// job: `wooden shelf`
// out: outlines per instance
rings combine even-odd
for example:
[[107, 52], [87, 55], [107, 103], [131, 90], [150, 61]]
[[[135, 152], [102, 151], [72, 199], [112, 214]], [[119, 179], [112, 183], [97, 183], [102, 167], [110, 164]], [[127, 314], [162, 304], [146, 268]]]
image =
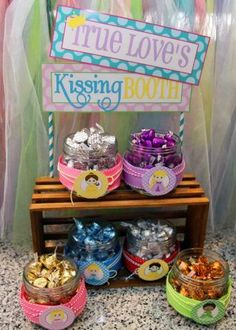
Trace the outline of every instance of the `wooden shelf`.
[[[89, 200], [73, 196], [73, 204], [70, 199], [70, 193], [60, 182], [58, 178], [43, 177], [36, 179], [30, 208], [33, 245], [34, 252], [40, 254], [52, 251], [57, 243], [66, 240], [68, 232], [64, 227], [73, 223], [72, 216], [67, 214], [72, 212], [74, 216], [86, 218], [94, 218], [116, 223], [122, 221], [134, 220], [140, 217], [156, 219], [169, 219], [174, 225], [178, 225], [177, 232], [184, 236], [183, 247], [203, 247], [205, 236], [209, 205], [209, 201], [199, 183], [193, 174], [185, 174], [182, 181], [174, 190], [165, 196], [157, 197], [144, 195], [132, 190], [123, 183], [120, 188], [101, 198], [94, 200]], [[109, 286], [105, 285], [101, 287], [117, 287], [153, 285], [160, 284], [161, 281], [149, 283], [136, 278], [126, 281], [127, 274], [123, 276], [121, 272], [119, 277], [111, 280]], [[55, 217], [55, 211], [59, 211], [60, 215]], [[54, 230], [50, 232], [48, 228], [54, 226]], [[178, 223], [181, 218], [181, 224]]]

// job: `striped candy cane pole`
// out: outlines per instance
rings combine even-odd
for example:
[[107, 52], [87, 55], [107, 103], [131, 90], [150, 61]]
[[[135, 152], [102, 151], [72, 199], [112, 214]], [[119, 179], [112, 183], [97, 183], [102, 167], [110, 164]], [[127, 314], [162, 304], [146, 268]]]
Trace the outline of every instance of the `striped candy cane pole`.
[[184, 112], [181, 112], [179, 122], [179, 135], [181, 143], [182, 145], [183, 143], [184, 133], [184, 129], [185, 119]]
[[[54, 122], [53, 113], [51, 112], [49, 112], [48, 117], [48, 145], [49, 151], [48, 149], [49, 155], [49, 176], [52, 177], [53, 177], [54, 173]], [[52, 35], [53, 14], [51, 0], [46, 0], [47, 14], [48, 22], [48, 26], [50, 37], [51, 39]]]
[[53, 177], [54, 173], [54, 128], [53, 113], [51, 112], [49, 112], [48, 119], [48, 138], [49, 156], [49, 176], [52, 177]]

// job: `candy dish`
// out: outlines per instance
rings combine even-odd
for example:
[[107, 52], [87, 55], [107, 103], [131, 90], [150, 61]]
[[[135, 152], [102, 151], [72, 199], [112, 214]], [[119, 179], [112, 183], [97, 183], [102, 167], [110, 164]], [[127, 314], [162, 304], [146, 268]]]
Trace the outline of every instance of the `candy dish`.
[[[59, 157], [58, 164], [59, 180], [66, 188], [78, 196], [89, 199], [95, 199], [103, 196], [120, 186], [120, 184], [123, 165], [122, 157], [117, 152], [117, 142], [115, 136], [106, 134], [101, 126], [97, 124], [95, 127], [85, 128], [80, 131], [69, 135], [64, 140], [63, 154]], [[71, 200], [73, 200], [73, 194], [71, 194]]]
[[61, 254], [53, 254], [42, 255], [39, 257], [35, 257], [35, 260], [30, 262], [24, 267], [23, 278], [23, 283], [20, 290], [19, 302], [26, 317], [32, 322], [38, 324], [44, 328], [51, 330], [67, 329], [74, 321], [77, 316], [82, 313], [85, 307], [87, 299], [87, 292], [85, 286], [84, 279], [81, 277], [76, 265], [73, 260], [68, 258]]
[[[166, 291], [168, 303], [179, 313], [184, 316], [193, 320], [197, 323], [205, 325], [213, 324], [217, 322], [223, 318], [226, 310], [230, 302], [232, 288], [231, 279], [227, 283], [227, 288], [225, 294], [221, 298], [217, 299], [210, 299], [201, 301], [193, 299], [186, 297], [179, 293], [174, 289], [170, 283], [170, 275], [168, 274], [166, 281]], [[206, 305], [205, 310], [207, 311], [204, 316], [204, 305]], [[210, 307], [208, 311], [208, 306]]]
[[56, 305], [70, 300], [77, 290], [80, 282], [80, 274], [74, 261], [60, 254], [42, 255], [36, 260], [30, 262], [24, 267], [23, 278], [23, 282], [25, 294], [30, 302], [38, 304]]
[[[137, 256], [135, 256], [128, 252], [126, 248], [124, 248], [123, 251], [123, 255], [125, 267], [129, 270], [130, 273], [134, 273], [139, 267], [147, 261], [147, 260], [141, 258]], [[162, 259], [162, 260], [171, 265], [175, 259], [180, 249], [179, 245], [180, 244], [176, 243], [173, 251], [168, 257]]]
[[224, 295], [226, 291], [229, 274], [229, 268], [227, 263], [223, 260], [221, 256], [216, 253], [198, 248], [183, 250], [178, 256], [170, 274], [170, 283], [179, 293], [189, 298], [192, 298], [197, 300], [216, 299]]
[[[125, 183], [127, 184], [135, 190], [142, 194], [153, 196], [160, 196], [164, 195], [168, 193], [176, 187], [182, 180], [185, 167], [185, 163], [184, 158], [181, 163], [170, 171], [169, 169], [167, 170], [161, 166], [162, 167], [156, 166], [155, 168], [151, 167], [151, 171], [146, 169], [136, 167], [128, 163], [125, 158], [123, 161], [124, 170], [123, 175]], [[170, 184], [164, 189], [159, 190], [161, 191], [156, 191], [146, 185], [154, 174], [155, 177], [155, 173], [160, 173], [172, 180]], [[145, 175], [149, 177], [145, 180]]]
[[176, 229], [170, 225], [167, 221], [161, 220], [156, 221], [150, 220], [139, 219], [135, 224], [131, 223], [122, 223], [124, 227], [128, 227], [126, 237], [125, 245], [123, 251], [123, 257], [126, 268], [130, 271], [131, 275], [134, 274], [147, 281], [156, 280], [166, 275], [168, 271], [168, 265], [172, 264], [179, 251], [179, 244], [176, 240]]
[[85, 307], [87, 300], [87, 292], [83, 278], [81, 278], [79, 282], [78, 288], [75, 293], [73, 297], [69, 298], [71, 299], [65, 303], [52, 306], [44, 304], [37, 304], [29, 301], [23, 284], [21, 288], [19, 300], [24, 314], [28, 320], [45, 328], [51, 330], [57, 329], [55, 330], [65, 329], [69, 327], [74, 321], [83, 311]]
[[153, 129], [142, 129], [141, 132], [131, 134], [128, 151], [126, 153], [125, 157], [130, 164], [134, 166], [142, 168], [149, 169], [155, 166], [160, 165], [170, 168], [174, 168], [182, 162], [182, 155], [180, 138], [177, 135], [170, 131], [166, 133], [157, 132]]
[[140, 219], [135, 223], [123, 223], [123, 225], [127, 227], [126, 242], [126, 247], [128, 252], [133, 255], [139, 257], [144, 260], [149, 260], [154, 258], [165, 259], [169, 258], [172, 253], [176, 250], [176, 229], [170, 225], [167, 221], [161, 220], [156, 221], [150, 220]]
[[[67, 167], [63, 160], [62, 156], [60, 156], [58, 162], [58, 169], [60, 182], [65, 186], [68, 190], [73, 191], [74, 184], [76, 179], [82, 174], [85, 172], [74, 168]], [[120, 186], [122, 169], [123, 169], [123, 162], [122, 158], [120, 154], [116, 155], [115, 165], [114, 167], [104, 170], [101, 171], [102, 174], [104, 174], [108, 181], [107, 192], [109, 192], [116, 189]], [[97, 170], [96, 173], [98, 172]]]
[[118, 243], [115, 249], [115, 252], [113, 256], [109, 258], [99, 262], [95, 260], [90, 260], [86, 261], [78, 262], [78, 266], [85, 279], [85, 283], [95, 286], [99, 286], [109, 282], [109, 279], [116, 277], [119, 269], [122, 267], [122, 248], [120, 244]]
[[64, 139], [63, 154], [63, 160], [66, 166], [80, 170], [103, 170], [114, 167], [116, 162], [117, 146], [117, 142], [115, 136], [105, 134], [104, 129], [97, 123], [95, 127], [85, 128], [80, 131], [71, 134]]
[[65, 253], [68, 257], [73, 258], [76, 263], [91, 260], [103, 261], [110, 258], [115, 254], [115, 250], [118, 243], [118, 237], [117, 232], [114, 227], [109, 224], [104, 223], [106, 222], [99, 223], [95, 221], [88, 221], [75, 218], [74, 219], [75, 226], [70, 230], [67, 243], [65, 247]]
[[110, 278], [115, 277], [121, 266], [122, 250], [117, 233], [114, 227], [110, 225], [106, 225], [104, 222], [100, 224], [96, 222], [84, 222], [74, 218], [75, 225], [70, 232], [67, 244], [65, 248], [65, 254], [71, 258], [73, 258], [85, 279], [86, 283], [93, 285], [101, 285], [106, 283]]
[[230, 300], [231, 290], [231, 282], [229, 276], [229, 269], [228, 265], [219, 254], [211, 251], [198, 248], [184, 250], [179, 253], [171, 270], [168, 275], [166, 284], [167, 300], [172, 307], [181, 314], [192, 319], [196, 322], [202, 324], [212, 324], [218, 321], [223, 317]]
[[175, 188], [182, 179], [183, 174], [185, 167], [185, 163], [181, 149], [181, 142], [178, 136], [172, 132], [164, 133], [158, 133], [151, 129], [143, 129], [142, 131], [131, 135], [129, 149], [124, 156], [124, 181], [135, 190], [148, 195], [161, 196], [166, 194]]

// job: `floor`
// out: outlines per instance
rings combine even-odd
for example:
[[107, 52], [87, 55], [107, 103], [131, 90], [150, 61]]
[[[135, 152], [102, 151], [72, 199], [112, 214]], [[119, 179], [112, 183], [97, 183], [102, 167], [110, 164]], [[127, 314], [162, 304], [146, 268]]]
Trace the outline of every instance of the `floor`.
[[[92, 330], [139, 330], [143, 329], [148, 330], [166, 330], [179, 329], [186, 330], [190, 329], [197, 330], [201, 329], [236, 330], [236, 294], [234, 288], [232, 294], [231, 303], [227, 310], [225, 317], [220, 322], [213, 326], [199, 326], [193, 322], [177, 314], [168, 304], [166, 299], [164, 287], [152, 287], [150, 288], [140, 288], [96, 290], [89, 291], [89, 296], [87, 306], [84, 312], [69, 329]], [[11, 330], [20, 329], [24, 330], [37, 329], [42, 329], [26, 320], [23, 315], [18, 303], [18, 292], [21, 281], [23, 267], [33, 255], [30, 251], [19, 247], [13, 247], [10, 243], [0, 242], [0, 330]], [[206, 240], [206, 247], [218, 252], [229, 262], [232, 280], [236, 281], [236, 237], [235, 233], [228, 231], [224, 231], [218, 234], [208, 234]]]

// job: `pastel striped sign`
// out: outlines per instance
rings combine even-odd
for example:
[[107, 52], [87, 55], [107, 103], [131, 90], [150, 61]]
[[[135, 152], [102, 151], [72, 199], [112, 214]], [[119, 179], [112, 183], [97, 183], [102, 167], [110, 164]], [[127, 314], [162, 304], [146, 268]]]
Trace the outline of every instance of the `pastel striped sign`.
[[43, 103], [45, 111], [91, 112], [102, 111], [110, 111], [129, 112], [134, 111], [141, 112], [156, 111], [175, 112], [179, 111], [184, 112], [189, 110], [191, 91], [191, 86], [178, 82], [132, 73], [85, 64], [43, 64]]
[[111, 15], [96, 12], [88, 10], [84, 10], [63, 6], [59, 6], [57, 10], [57, 15], [50, 56], [60, 58], [103, 66], [167, 79], [195, 85], [199, 84], [201, 74], [209, 42], [209, 37], [176, 29]]

